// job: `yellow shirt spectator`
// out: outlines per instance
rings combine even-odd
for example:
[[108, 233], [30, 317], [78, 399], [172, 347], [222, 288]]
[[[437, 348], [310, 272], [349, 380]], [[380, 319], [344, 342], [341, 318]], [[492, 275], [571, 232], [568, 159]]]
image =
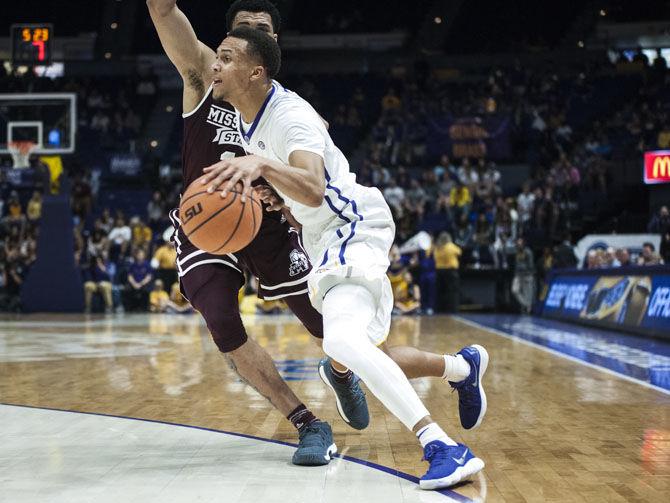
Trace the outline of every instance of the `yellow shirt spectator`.
[[170, 300], [176, 305], [180, 307], [184, 307], [190, 304], [182, 294], [180, 288], [179, 283], [175, 282], [171, 288]]
[[132, 227], [132, 237], [133, 245], [140, 246], [150, 243], [152, 238], [152, 232], [150, 228], [143, 224]]
[[32, 197], [28, 203], [27, 208], [27, 215], [28, 219], [34, 221], [40, 219], [41, 215], [42, 205], [42, 200], [41, 196], [39, 192], [35, 192]]
[[453, 243], [452, 242], [441, 245], [436, 245], [433, 250], [433, 254], [435, 262], [436, 269], [459, 269], [459, 259], [462, 254], [461, 248]]
[[669, 149], [670, 147], [670, 129], [662, 129], [664, 130], [660, 131], [657, 138], [658, 148], [663, 149]]
[[169, 297], [167, 291], [160, 289], [162, 290], [155, 290], [151, 291], [149, 296], [150, 310], [152, 312], [162, 312], [165, 310]]
[[450, 192], [449, 201], [450, 206], [464, 207], [472, 202], [472, 200], [469, 189], [464, 186], [452, 188]]
[[169, 243], [165, 243], [157, 249], [154, 254], [153, 258], [158, 264], [158, 269], [176, 269], [176, 251], [174, 247]]

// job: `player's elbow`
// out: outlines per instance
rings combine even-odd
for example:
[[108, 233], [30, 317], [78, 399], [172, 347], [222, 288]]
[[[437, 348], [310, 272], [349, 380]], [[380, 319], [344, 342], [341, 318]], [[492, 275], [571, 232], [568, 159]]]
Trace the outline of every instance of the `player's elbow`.
[[313, 190], [309, 194], [304, 203], [306, 206], [315, 208], [321, 206], [324, 200], [325, 195], [323, 191]]

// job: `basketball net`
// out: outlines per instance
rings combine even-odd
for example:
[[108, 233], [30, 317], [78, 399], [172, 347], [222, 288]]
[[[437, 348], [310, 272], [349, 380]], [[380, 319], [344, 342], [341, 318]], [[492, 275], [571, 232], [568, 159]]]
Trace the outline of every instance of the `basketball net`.
[[29, 157], [31, 153], [36, 147], [36, 143], [29, 141], [17, 141], [8, 143], [8, 149], [13, 159], [13, 168], [24, 168], [29, 167]]

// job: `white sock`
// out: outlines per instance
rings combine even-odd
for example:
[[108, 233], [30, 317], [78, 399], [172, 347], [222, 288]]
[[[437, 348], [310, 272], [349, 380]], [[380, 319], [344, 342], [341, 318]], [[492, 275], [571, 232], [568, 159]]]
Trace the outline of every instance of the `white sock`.
[[467, 378], [471, 372], [471, 367], [461, 354], [455, 355], [446, 354], [444, 355], [445, 365], [445, 370], [442, 377], [452, 382], [458, 382]]
[[341, 283], [330, 289], [323, 301], [323, 316], [324, 336], [323, 349], [326, 354], [349, 368], [361, 378], [368, 388], [382, 403], [390, 411], [410, 430], [422, 419], [430, 415], [399, 366], [387, 355], [372, 343], [367, 334], [367, 328], [374, 318], [377, 308], [375, 298], [365, 286], [349, 283]]
[[423, 448], [429, 443], [436, 440], [441, 441], [448, 445], [454, 446], [458, 443], [453, 440], [442, 430], [440, 426], [433, 422], [417, 431], [416, 435]]

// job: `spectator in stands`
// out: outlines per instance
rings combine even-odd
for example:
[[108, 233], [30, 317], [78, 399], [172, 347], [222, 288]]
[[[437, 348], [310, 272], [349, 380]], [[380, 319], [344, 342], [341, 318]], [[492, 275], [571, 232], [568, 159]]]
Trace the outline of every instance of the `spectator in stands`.
[[426, 193], [421, 186], [419, 180], [413, 179], [410, 183], [410, 189], [406, 193], [406, 198], [411, 208], [423, 210], [425, 204], [427, 199]]
[[86, 178], [80, 175], [77, 175], [72, 185], [71, 192], [71, 204], [73, 213], [83, 221], [85, 221], [87, 215], [90, 213], [93, 203], [91, 186]]
[[100, 223], [99, 227], [105, 232], [106, 232], [108, 235], [114, 226], [114, 220], [111, 215], [111, 212], [109, 208], [104, 208], [101, 215], [100, 219]]
[[492, 247], [493, 243], [493, 229], [485, 213], [480, 213], [476, 223], [474, 235], [474, 244], [473, 257], [475, 261], [475, 267], [478, 268], [481, 263], [488, 264], [494, 264]]
[[665, 264], [670, 264], [670, 232], [666, 232], [662, 237], [659, 252], [661, 258]]
[[632, 265], [628, 249], [624, 248], [618, 248], [615, 253], [616, 258], [619, 263], [621, 267], [628, 267]]
[[174, 305], [177, 312], [182, 313], [190, 313], [194, 311], [190, 304], [182, 294], [181, 292], [179, 283], [177, 282], [172, 284], [170, 295], [170, 300]]
[[38, 231], [36, 228], [31, 230], [27, 231], [24, 239], [21, 244], [20, 249], [20, 256], [24, 266], [26, 269], [28, 271], [37, 258], [37, 246], [36, 235]]
[[29, 221], [35, 222], [41, 218], [42, 206], [42, 196], [41, 192], [36, 190], [33, 193], [32, 197], [28, 203], [26, 214]]
[[163, 313], [180, 314], [193, 312], [193, 310], [188, 302], [184, 299], [179, 290], [178, 284], [173, 285], [170, 296], [165, 290], [162, 280], [155, 280], [153, 288], [149, 295], [149, 311], [153, 313]]
[[170, 301], [168, 293], [165, 291], [163, 281], [159, 279], [154, 281], [154, 285], [152, 290], [149, 295], [149, 311], [153, 313], [160, 313], [167, 312], [168, 306], [168, 302]]
[[396, 212], [400, 212], [405, 198], [405, 192], [402, 187], [398, 186], [395, 178], [391, 178], [388, 183], [388, 186], [384, 190], [384, 196], [387, 202]]
[[436, 301], [437, 289], [436, 264], [432, 250], [425, 251], [421, 249], [417, 254], [416, 259], [419, 269], [419, 282], [421, 313], [431, 316], [434, 314]]
[[662, 129], [659, 132], [657, 138], [657, 148], [661, 149], [666, 150], [670, 149], [670, 123], [665, 122]]
[[440, 162], [434, 167], [433, 171], [437, 178], [441, 178], [445, 180], [450, 179], [454, 181], [458, 178], [458, 168], [451, 162], [450, 158], [447, 154], [443, 154], [440, 159]]
[[411, 273], [407, 271], [402, 274], [402, 281], [399, 282], [394, 290], [394, 312], [397, 314], [417, 314], [421, 305], [421, 296], [419, 287], [414, 281]]
[[586, 259], [586, 268], [590, 270], [594, 269], [598, 269], [602, 267], [602, 264], [597, 250], [592, 249], [588, 251]]
[[655, 246], [650, 242], [645, 242], [643, 245], [641, 254], [638, 258], [638, 266], [645, 266], [658, 265], [663, 264], [663, 261], [659, 254], [655, 253]]
[[152, 266], [156, 271], [157, 278], [162, 280], [164, 285], [171, 285], [178, 281], [176, 266], [177, 255], [175, 247], [169, 242], [165, 241], [155, 250], [152, 260]]
[[24, 219], [23, 210], [19, 198], [17, 191], [12, 191], [7, 201], [7, 218], [11, 221], [21, 221]]
[[101, 257], [104, 253], [108, 253], [110, 244], [106, 234], [103, 229], [99, 228], [95, 228], [92, 233], [88, 241], [88, 252], [91, 257]]
[[574, 249], [571, 243], [571, 239], [569, 234], [566, 234], [562, 242], [554, 249], [554, 256], [553, 267], [558, 269], [571, 268], [577, 267], [578, 261], [576, 255], [575, 257]]
[[382, 99], [381, 104], [382, 110], [386, 112], [399, 110], [402, 106], [402, 102], [398, 96], [393, 88], [389, 88], [386, 94]]
[[97, 109], [91, 119], [90, 128], [103, 134], [107, 134], [111, 122], [109, 116], [102, 111], [103, 110]]
[[460, 300], [460, 278], [459, 274], [460, 262], [462, 251], [460, 247], [453, 243], [452, 236], [446, 232], [442, 232], [438, 237], [433, 249], [437, 279], [437, 312], [444, 313], [452, 313], [458, 311]]
[[610, 246], [605, 251], [604, 259], [603, 268], [608, 268], [619, 267], [622, 265], [616, 257], [616, 252], [614, 248]]
[[664, 205], [659, 209], [658, 213], [653, 216], [647, 227], [647, 231], [651, 233], [663, 235], [670, 232], [670, 212], [667, 206]]
[[90, 314], [93, 294], [100, 293], [103, 299], [105, 307], [105, 312], [108, 314], [112, 313], [113, 306], [112, 297], [112, 278], [115, 272], [115, 265], [109, 261], [108, 253], [103, 249], [99, 255], [93, 258], [89, 270], [85, 276], [84, 290], [85, 296], [85, 312]]
[[458, 177], [460, 182], [464, 185], [472, 192], [475, 188], [479, 181], [479, 175], [477, 171], [470, 163], [469, 159], [465, 158], [461, 167], [458, 171]]
[[123, 217], [118, 217], [114, 226], [111, 230], [108, 237], [111, 244], [110, 253], [111, 258], [115, 261], [126, 256], [132, 237], [131, 228], [127, 226]]
[[535, 280], [534, 275], [535, 271], [534, 260], [532, 252], [526, 245], [523, 238], [517, 239], [517, 245], [515, 269], [511, 290], [521, 307], [522, 313], [526, 314], [530, 313], [535, 295]]
[[138, 215], [131, 218], [130, 225], [132, 237], [131, 242], [133, 249], [141, 248], [148, 252], [152, 239], [152, 233], [151, 228], [142, 221]]
[[11, 312], [19, 312], [21, 308], [20, 296], [21, 288], [24, 278], [25, 271], [20, 261], [15, 257], [6, 256], [7, 260], [4, 266], [3, 276], [4, 294], [2, 299], [2, 309]]
[[149, 285], [153, 279], [153, 273], [149, 261], [147, 261], [145, 252], [141, 247], [134, 252], [134, 259], [130, 265], [128, 271], [127, 285], [125, 293], [126, 295], [126, 310], [131, 311], [139, 310], [146, 311], [148, 306], [149, 289]]
[[467, 186], [459, 180], [454, 188], [452, 188], [449, 197], [449, 206], [454, 220], [459, 221], [464, 217], [465, 217], [469, 214], [472, 201], [471, 193]]
[[525, 226], [532, 216], [535, 198], [535, 194], [530, 191], [530, 182], [525, 182], [522, 189], [522, 193], [517, 196], [517, 207], [519, 215], [519, 220], [522, 226]]
[[152, 196], [152, 198], [147, 205], [147, 216], [149, 225], [154, 232], [158, 232], [162, 224], [165, 214], [165, 208], [160, 191], [155, 191]]

